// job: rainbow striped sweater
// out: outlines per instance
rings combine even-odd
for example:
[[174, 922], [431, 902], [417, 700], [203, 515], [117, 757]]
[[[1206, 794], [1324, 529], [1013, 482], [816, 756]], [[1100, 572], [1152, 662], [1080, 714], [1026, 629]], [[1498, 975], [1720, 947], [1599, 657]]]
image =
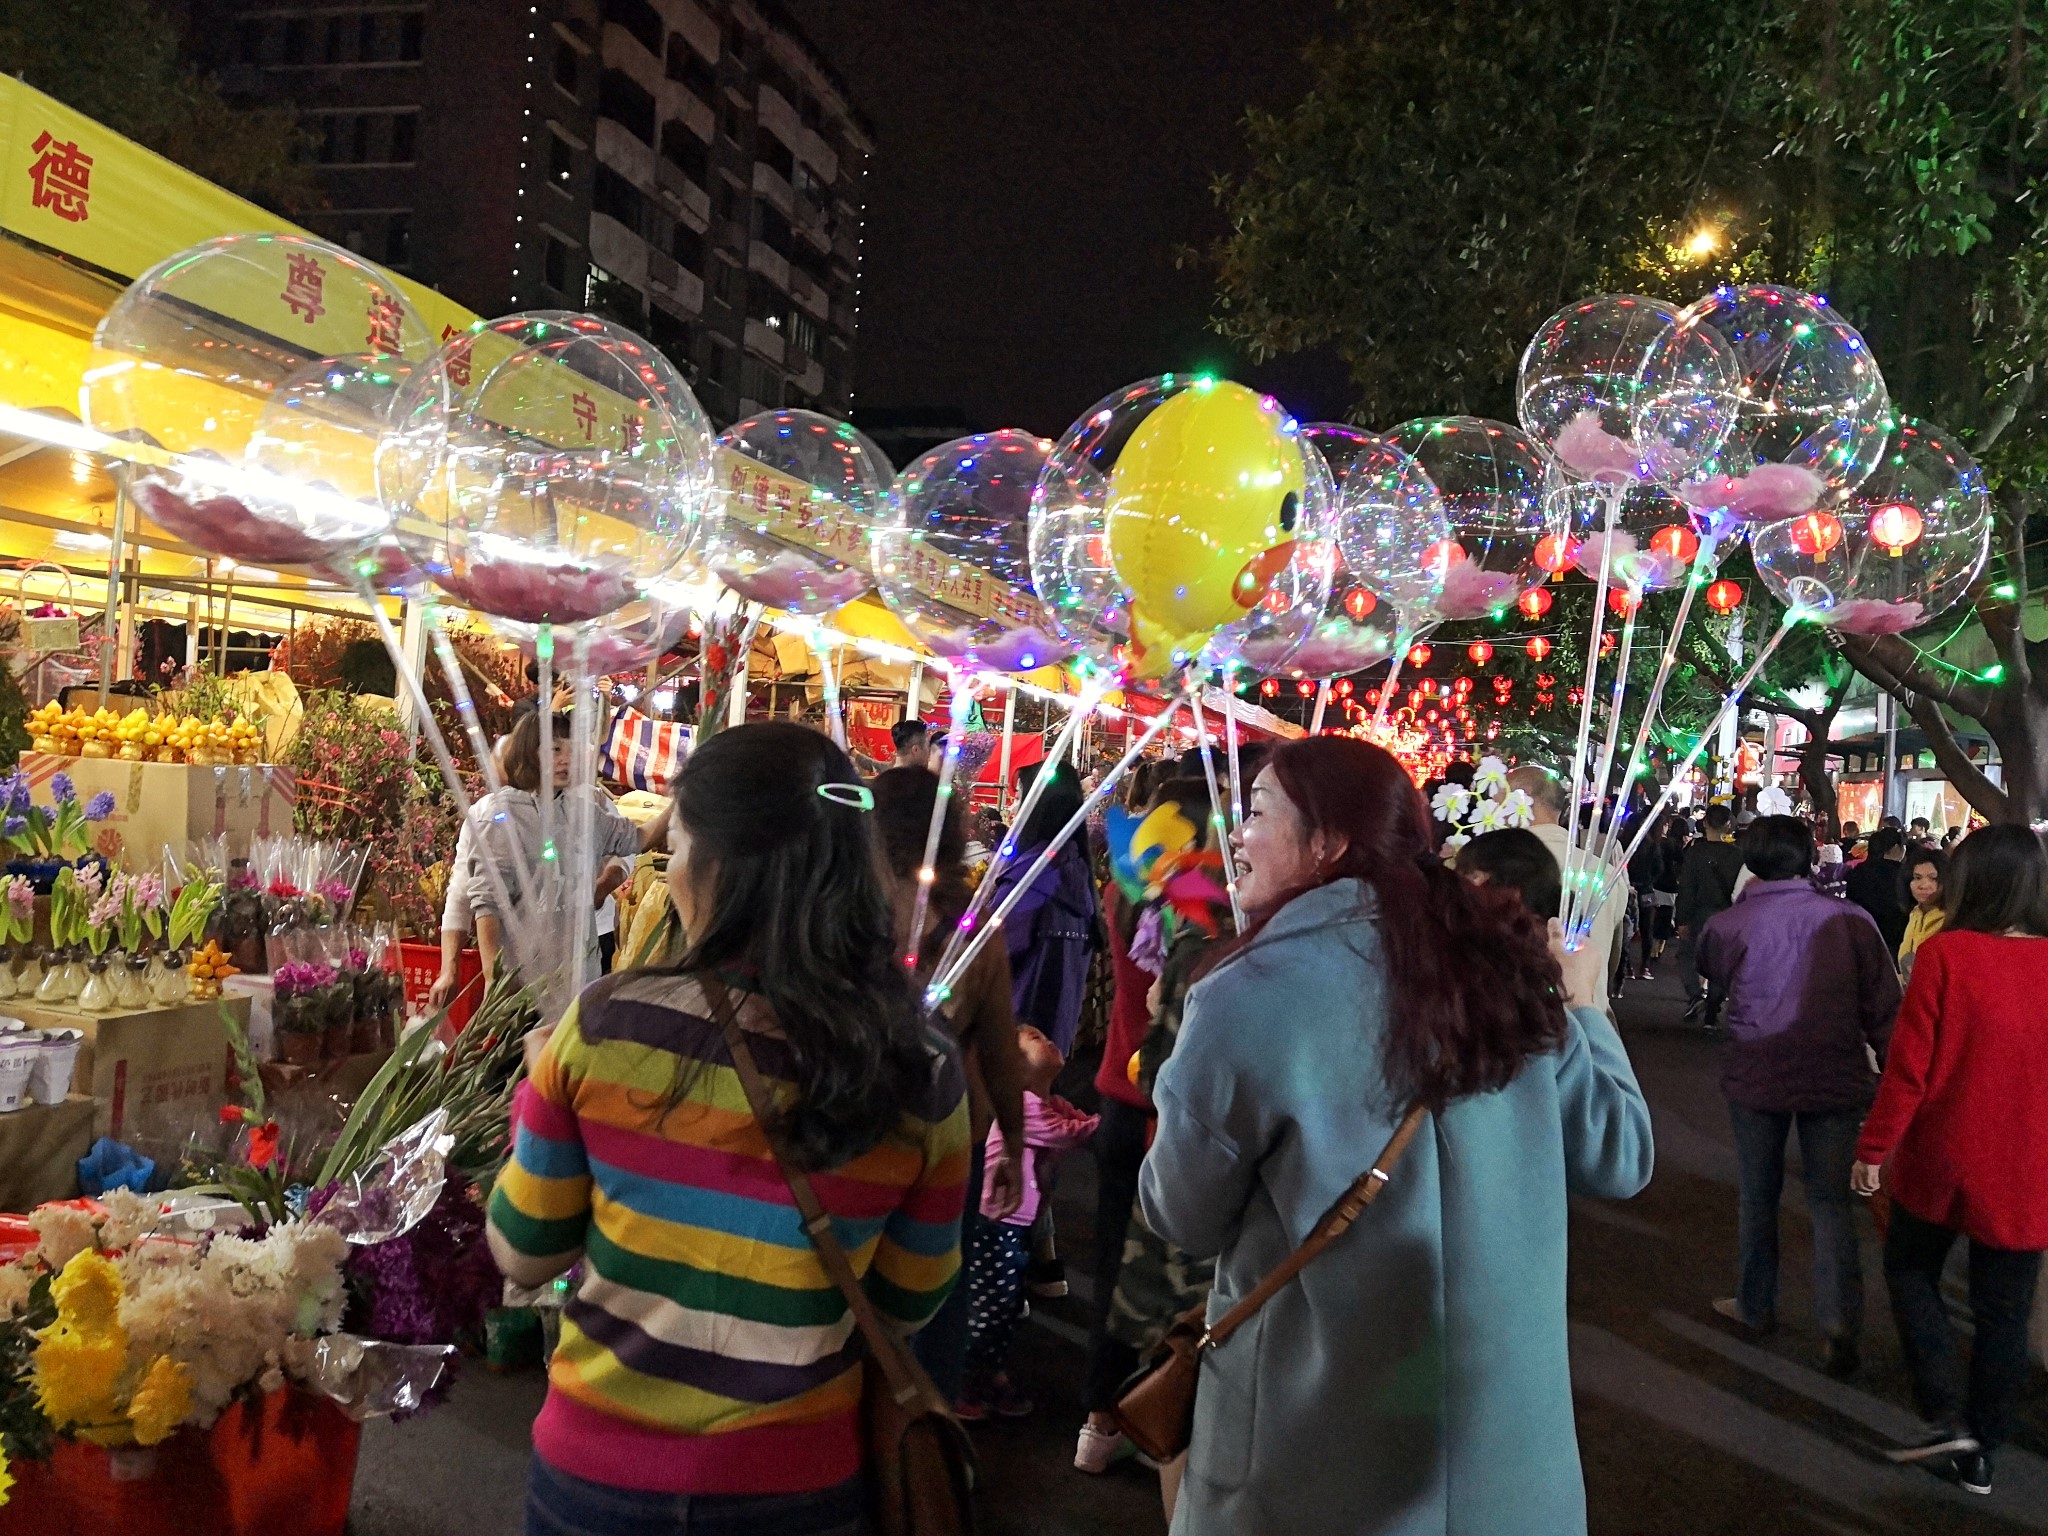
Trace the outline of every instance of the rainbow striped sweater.
[[[585, 1276], [565, 1311], [534, 1451], [564, 1473], [612, 1486], [673, 1493], [793, 1493], [833, 1486], [858, 1471], [862, 1341], [844, 1299], [820, 1264], [713, 1022], [690, 980], [643, 970], [605, 979], [582, 994], [514, 1103], [514, 1150], [491, 1195], [491, 1221], [515, 1249], [537, 1258], [583, 1249]], [[929, 1090], [887, 1137], [855, 1160], [810, 1178], [869, 1294], [884, 1313], [911, 1327], [929, 1320], [955, 1282], [970, 1139], [962, 1073], [953, 1055], [935, 1040]], [[788, 1049], [780, 1038], [749, 1031], [759, 1068], [779, 1087], [787, 1083]], [[689, 1086], [667, 1109], [680, 1071]]]

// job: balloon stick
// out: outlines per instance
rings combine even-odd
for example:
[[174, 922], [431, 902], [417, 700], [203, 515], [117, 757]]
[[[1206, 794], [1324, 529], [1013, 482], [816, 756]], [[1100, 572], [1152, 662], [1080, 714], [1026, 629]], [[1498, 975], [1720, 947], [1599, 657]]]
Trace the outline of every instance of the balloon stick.
[[1231, 827], [1226, 823], [1224, 806], [1220, 796], [1207, 727], [1201, 702], [1199, 677], [1191, 671], [1188, 695], [1197, 734], [1199, 754], [1211, 802], [1211, 820], [1220, 848], [1227, 892], [1236, 932], [1243, 933], [1244, 918], [1238, 895], [1235, 862], [1230, 842]]
[[1332, 680], [1326, 677], [1319, 684], [1308, 734], [1312, 737], [1321, 734], [1327, 707], [1332, 691]]
[[921, 953], [931, 892], [936, 879], [936, 859], [953, 788], [956, 767], [972, 705], [970, 679], [964, 671], [948, 666], [946, 670], [951, 693], [949, 727], [942, 754], [935, 800], [922, 859], [916, 877], [917, 884], [910, 930], [904, 957], [906, 969], [915, 974]]
[[1627, 487], [1626, 482], [1608, 486], [1604, 512], [1604, 532], [1581, 694], [1581, 715], [1571, 764], [1567, 813], [1567, 849], [1562, 873], [1568, 902], [1580, 870], [1579, 845], [1581, 805], [1586, 785], [1588, 751], [1597, 684], [1598, 667], [1612, 568], [1613, 535]]
[[[1150, 743], [1170, 725], [1180, 705], [1192, 697], [1190, 690], [1184, 687], [1180, 696], [1151, 721], [1063, 827], [1052, 838], [990, 916], [968, 940], [957, 957], [938, 972], [925, 998], [928, 1008], [944, 1001], [982, 948], [1057, 855], [1109, 794]], [[992, 884], [993, 873], [984, 876], [983, 885]]]
[[1003, 712], [998, 774], [998, 804], [1006, 817], [1012, 804], [1011, 789], [1011, 771], [1018, 690], [1013, 686], [1007, 690]]

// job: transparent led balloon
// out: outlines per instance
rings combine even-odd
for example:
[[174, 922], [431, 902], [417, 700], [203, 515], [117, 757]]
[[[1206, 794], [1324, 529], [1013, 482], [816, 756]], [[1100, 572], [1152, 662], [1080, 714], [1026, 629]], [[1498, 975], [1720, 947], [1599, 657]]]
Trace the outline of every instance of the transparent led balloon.
[[1337, 541], [1343, 558], [1336, 577], [1339, 598], [1346, 584], [1360, 585], [1380, 603], [1402, 610], [1429, 611], [1440, 595], [1449, 560], [1449, 525], [1438, 490], [1415, 460], [1384, 437], [1341, 423], [1317, 423], [1303, 428], [1303, 434], [1331, 467], [1337, 490]]
[[[1555, 567], [1562, 556], [1590, 579], [1598, 581], [1605, 552], [1610, 587], [1652, 592], [1678, 586], [1691, 575], [1703, 552], [1708, 520], [1669, 491], [1653, 484], [1637, 483], [1625, 487], [1554, 481], [1550, 501], [1553, 517], [1563, 524], [1565, 547], [1561, 552], [1548, 547], [1539, 555], [1539, 563]], [[1611, 530], [1608, 511], [1618, 492]]]
[[[1684, 352], [1699, 345], [1698, 331], [1712, 330], [1725, 342], [1737, 362], [1734, 388], [1719, 397], [1732, 425], [1724, 445], [1685, 477], [1678, 494], [1719, 522], [1760, 524], [1846, 503], [1879, 462], [1892, 423], [1889, 396], [1879, 368], [1859, 334], [1820, 298], [1794, 289], [1757, 285], [1723, 288], [1690, 306], [1644, 361], [1646, 379], [1680, 370]], [[1635, 423], [1639, 439], [1682, 437], [1700, 407], [1696, 394], [1682, 389], [1674, 398], [1647, 388], [1640, 394]]]
[[1049, 459], [1034, 498], [1031, 546], [1034, 577], [1057, 624], [1081, 653], [1097, 661], [1119, 654], [1136, 677], [1158, 678], [1201, 655], [1221, 629], [1239, 625], [1224, 648], [1272, 631], [1283, 616], [1260, 607], [1276, 591], [1292, 614], [1316, 581], [1313, 567], [1294, 563], [1301, 530], [1329, 528], [1333, 490], [1326, 467], [1300, 437], [1299, 427], [1272, 398], [1206, 375], [1168, 375], [1134, 384], [1109, 397], [1071, 426]]
[[101, 432], [163, 450], [162, 462], [133, 464], [126, 471], [130, 495], [151, 523], [210, 555], [267, 565], [323, 563], [352, 556], [384, 534], [390, 523], [376, 487], [376, 460], [394, 387], [435, 354], [431, 333], [394, 278], [343, 250], [303, 235], [242, 234], [207, 241], [150, 269], [119, 297], [98, 326], [82, 395], [86, 419]]
[[1327, 594], [1320, 611], [1305, 615], [1307, 622], [1236, 646], [1235, 659], [1250, 670], [1297, 679], [1329, 678], [1359, 671], [1389, 658], [1398, 644], [1403, 619], [1398, 609], [1352, 575], [1334, 539], [1303, 545], [1303, 557], [1328, 565]]
[[[1250, 610], [1218, 628], [1200, 652], [1201, 661], [1216, 668], [1301, 677], [1330, 675], [1330, 664], [1383, 646], [1376, 661], [1393, 647], [1380, 628], [1387, 621], [1372, 604], [1374, 595], [1353, 583], [1345, 590], [1356, 593], [1348, 610], [1335, 600], [1343, 564], [1337, 541], [1337, 499], [1330, 468], [1314, 446], [1297, 437], [1302, 444], [1304, 489], [1287, 561], [1267, 579], [1264, 592]], [[1352, 619], [1353, 611], [1364, 612], [1363, 622]]]
[[821, 615], [861, 596], [873, 586], [871, 541], [884, 520], [892, 469], [882, 451], [850, 425], [808, 410], [768, 411], [734, 424], [718, 440], [728, 452], [723, 521], [705, 560], [716, 576], [743, 598], [794, 614]]
[[1391, 430], [1386, 439], [1413, 458], [1438, 490], [1450, 530], [1443, 587], [1429, 618], [1461, 620], [1491, 615], [1508, 608], [1549, 574], [1539, 563], [1539, 546], [1563, 527], [1547, 505], [1545, 460], [1539, 449], [1520, 429], [1498, 421], [1462, 416], [1416, 419]]
[[1070, 645], [1057, 634], [1030, 579], [1028, 533], [1031, 499], [1052, 444], [1029, 433], [1008, 429], [959, 439], [928, 452], [903, 470], [890, 494], [890, 514], [875, 540], [873, 563], [876, 590], [909, 631], [937, 657], [975, 667], [1014, 673], [1060, 663], [1073, 654]]
[[1818, 508], [1755, 531], [1751, 542], [1759, 575], [1774, 596], [1836, 628], [1858, 634], [1902, 633], [1942, 614], [1960, 599], [1988, 558], [1994, 512], [1981, 469], [1955, 441], [1925, 422], [1906, 420], [1893, 432], [1884, 457], [1851, 503], [1838, 509]]
[[454, 602], [514, 625], [573, 625], [616, 612], [686, 557], [702, 528], [711, 491], [712, 440], [707, 421], [687, 385], [657, 348], [631, 332], [593, 316], [537, 311], [495, 320], [451, 341], [432, 367], [420, 370], [400, 395], [379, 476], [402, 549]]
[[[603, 677], [642, 670], [679, 644], [688, 629], [692, 608], [686, 600], [645, 595], [588, 625], [581, 637], [556, 644], [554, 665], [563, 670], [575, 664], [586, 664], [592, 676]], [[530, 656], [536, 653], [533, 639], [521, 637], [521, 648]]]
[[[1559, 311], [1538, 330], [1522, 357], [1517, 392], [1518, 418], [1531, 439], [1550, 453], [1562, 472], [1572, 480], [1617, 483], [1681, 478], [1723, 447], [1733, 419], [1727, 402], [1737, 386], [1735, 356], [1711, 328], [1698, 328], [1678, 338], [1679, 310], [1660, 301], [1630, 294], [1587, 299]], [[1654, 434], [1639, 440], [1638, 417], [1654, 424]], [[1647, 395], [1656, 397], [1657, 411], [1641, 412]], [[1654, 349], [1661, 354], [1656, 368], [1644, 368]]]

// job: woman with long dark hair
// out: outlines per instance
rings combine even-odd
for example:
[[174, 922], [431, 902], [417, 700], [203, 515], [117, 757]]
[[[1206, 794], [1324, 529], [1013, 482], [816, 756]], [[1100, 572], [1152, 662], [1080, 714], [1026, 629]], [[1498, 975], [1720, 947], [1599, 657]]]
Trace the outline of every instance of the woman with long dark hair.
[[[1883, 1264], [1893, 1312], [1927, 1428], [1893, 1459], [1927, 1464], [1979, 1495], [1991, 1491], [1992, 1457], [2009, 1432], [2026, 1375], [2029, 1315], [2048, 1238], [2048, 1075], [2042, 1071], [2043, 996], [2048, 993], [2048, 855], [2039, 836], [2022, 825], [1980, 828], [1961, 843], [1948, 867], [1943, 927], [1920, 944], [1889, 1046], [1879, 1092], [1858, 1141], [1851, 1185], [1866, 1197], [1885, 1188], [1891, 1201]], [[1967, 1384], [1941, 1292], [1941, 1277], [1950, 1249], [1964, 1236], [1969, 1240], [1969, 1299], [1975, 1330]]]
[[925, 1029], [898, 951], [867, 790], [845, 753], [817, 731], [771, 722], [719, 732], [691, 753], [676, 782], [668, 885], [688, 946], [676, 968], [622, 972], [589, 987], [547, 1040], [514, 1107], [515, 1148], [491, 1198], [490, 1247], [508, 1278], [537, 1285], [582, 1260], [585, 1273], [565, 1312], [546, 1402], [534, 1427], [528, 1536], [657, 1536], [715, 1525], [721, 1532], [829, 1536], [865, 1530], [858, 1418], [863, 1348], [842, 1296], [821, 1264], [733, 1067], [716, 999], [726, 996], [778, 1103], [774, 1128], [811, 1180], [876, 1306], [907, 1328], [926, 1321], [955, 1279], [969, 1125], [961, 1075], [950, 1046]]
[[1593, 948], [1566, 953], [1511, 890], [1466, 882], [1435, 858], [1423, 799], [1391, 755], [1359, 741], [1324, 737], [1279, 746], [1254, 784], [1241, 842], [1240, 896], [1254, 923], [1190, 991], [1178, 1044], [1154, 1085], [1159, 1131], [1140, 1177], [1144, 1216], [1159, 1235], [1194, 1256], [1218, 1256], [1211, 1322], [1257, 1286], [1310, 1232], [1418, 1102], [1428, 1114], [1380, 1200], [1224, 1344], [1204, 1354], [1176, 1536], [1268, 1530], [1565, 1534], [1586, 1528], [1571, 1398], [1565, 1307], [1567, 1194], [1627, 1198], [1646, 1184], [1652, 1163], [1649, 1114], [1615, 1030], [1599, 1009], [1602, 984]]

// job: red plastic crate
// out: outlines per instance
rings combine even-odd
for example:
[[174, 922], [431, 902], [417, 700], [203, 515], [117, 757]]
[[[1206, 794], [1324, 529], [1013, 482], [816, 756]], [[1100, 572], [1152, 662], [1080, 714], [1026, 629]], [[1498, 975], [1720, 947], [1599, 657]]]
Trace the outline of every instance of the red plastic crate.
[[[399, 947], [401, 970], [408, 1013], [425, 1010], [428, 995], [441, 970], [441, 951], [439, 945], [401, 943]], [[448, 1024], [457, 1031], [467, 1024], [481, 1000], [484, 989], [480, 953], [471, 946], [461, 952], [457, 973], [457, 987], [448, 1007]]]

